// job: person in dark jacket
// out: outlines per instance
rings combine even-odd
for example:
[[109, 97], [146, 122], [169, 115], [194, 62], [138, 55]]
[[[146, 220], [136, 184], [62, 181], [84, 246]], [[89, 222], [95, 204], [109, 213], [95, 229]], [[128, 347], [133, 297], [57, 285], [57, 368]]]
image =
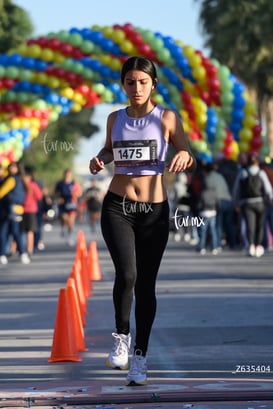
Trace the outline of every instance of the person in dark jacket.
[[[248, 252], [249, 256], [261, 257], [264, 253], [263, 241], [264, 233], [265, 205], [265, 197], [272, 201], [273, 194], [272, 187], [265, 171], [261, 169], [258, 155], [254, 153], [249, 153], [247, 166], [241, 170], [235, 182], [233, 196], [238, 211], [241, 211], [246, 223], [247, 236], [248, 242]], [[256, 180], [256, 186], [253, 186], [253, 192], [251, 192], [250, 185], [250, 178], [252, 181]]]
[[8, 264], [7, 253], [7, 245], [10, 236], [15, 241], [16, 249], [19, 253], [22, 264], [28, 264], [30, 260], [24, 248], [23, 235], [20, 228], [23, 214], [23, 206], [26, 192], [26, 188], [24, 184], [22, 167], [18, 163], [14, 162], [9, 164], [8, 169], [8, 175], [2, 183], [0, 187], [1, 213], [2, 215], [0, 223], [0, 264]]

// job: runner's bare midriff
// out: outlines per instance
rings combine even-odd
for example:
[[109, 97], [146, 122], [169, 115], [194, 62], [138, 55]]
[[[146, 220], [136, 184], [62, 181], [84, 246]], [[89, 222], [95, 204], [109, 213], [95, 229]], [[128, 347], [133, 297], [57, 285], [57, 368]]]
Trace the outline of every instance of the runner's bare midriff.
[[130, 200], [142, 202], [158, 203], [162, 202], [166, 200], [166, 192], [163, 183], [163, 175], [136, 176], [126, 175], [119, 174], [115, 174], [110, 184], [109, 189], [111, 192], [123, 197], [125, 197]]

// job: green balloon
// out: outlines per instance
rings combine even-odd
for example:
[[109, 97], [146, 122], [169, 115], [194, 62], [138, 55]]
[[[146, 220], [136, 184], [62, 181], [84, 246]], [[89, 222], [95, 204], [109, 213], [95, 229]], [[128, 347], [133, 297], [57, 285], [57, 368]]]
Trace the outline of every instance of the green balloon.
[[82, 74], [82, 73], [84, 70], [84, 66], [79, 62], [74, 62], [71, 68], [72, 71], [77, 74]]
[[2, 66], [0, 66], [0, 77], [4, 77], [6, 75], [6, 71], [4, 67]]
[[25, 69], [21, 69], [19, 74], [19, 78], [24, 81], [29, 81], [33, 78], [33, 74], [34, 75], [32, 71]]
[[94, 50], [94, 44], [90, 41], [85, 40], [83, 41], [82, 42], [81, 49], [84, 53], [89, 54], [93, 52]]
[[5, 101], [10, 101], [8, 102], [15, 101], [17, 98], [17, 93], [13, 91], [8, 90], [4, 95], [4, 97], [3, 95]]
[[9, 78], [14, 79], [19, 77], [19, 72], [18, 68], [11, 66], [6, 69], [6, 74]]
[[64, 69], [68, 71], [72, 70], [73, 64], [74, 66], [74, 61], [72, 59], [68, 58], [64, 60], [62, 64], [61, 64]]
[[71, 33], [67, 41], [72, 44], [72, 45], [76, 47], [80, 47], [82, 43], [83, 40], [82, 39], [81, 35], [77, 33], [73, 33], [72, 35]]
[[158, 54], [157, 54], [160, 61], [165, 62], [170, 62], [171, 56], [171, 54], [169, 50], [165, 48], [160, 48], [162, 49], [158, 50]]
[[56, 37], [63, 42], [67, 42], [70, 37], [70, 35], [67, 31], [63, 30], [62, 29], [59, 33], [55, 34]]

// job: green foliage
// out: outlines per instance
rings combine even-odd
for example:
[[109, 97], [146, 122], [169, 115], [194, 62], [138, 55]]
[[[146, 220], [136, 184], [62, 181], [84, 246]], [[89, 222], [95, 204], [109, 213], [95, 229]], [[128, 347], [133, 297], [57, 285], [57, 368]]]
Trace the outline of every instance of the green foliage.
[[65, 116], [60, 117], [58, 121], [52, 123], [45, 129], [41, 133], [38, 137], [34, 139], [29, 147], [25, 149], [22, 161], [24, 165], [34, 167], [36, 171], [37, 178], [45, 185], [52, 189], [57, 179], [60, 179], [65, 168], [69, 168], [73, 169], [73, 164], [75, 156], [78, 152], [78, 141], [81, 136], [89, 137], [100, 129], [89, 121], [94, 109], [87, 108], [78, 113], [71, 113]]
[[262, 99], [273, 95], [273, 26], [272, 22], [273, 8], [273, 4], [272, 0], [257, 0], [253, 1], [245, 0], [194, 0], [201, 3], [200, 21], [205, 40], [205, 45], [211, 49], [211, 57], [218, 59], [223, 64], [228, 66], [234, 74], [249, 86], [255, 89]]
[[27, 13], [21, 8], [13, 4], [12, 0], [1, 0], [0, 3], [0, 53], [4, 53], [12, 49], [13, 49], [27, 40], [33, 31], [33, 26], [31, 21]]

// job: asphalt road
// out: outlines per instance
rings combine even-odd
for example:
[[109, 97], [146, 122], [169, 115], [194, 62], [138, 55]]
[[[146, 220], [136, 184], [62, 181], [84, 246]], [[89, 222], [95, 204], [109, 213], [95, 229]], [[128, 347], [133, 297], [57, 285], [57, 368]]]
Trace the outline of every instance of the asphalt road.
[[[171, 233], [166, 252], [161, 266], [157, 284], [158, 309], [151, 337], [148, 356], [149, 382], [203, 381], [216, 380], [238, 382], [250, 381], [267, 382], [272, 379], [273, 365], [273, 253], [268, 253], [260, 259], [247, 257], [244, 252], [226, 250], [215, 256], [208, 254], [200, 256], [189, 244], [174, 241]], [[112, 345], [111, 333], [114, 329], [112, 298], [112, 289], [114, 273], [112, 263], [99, 231], [91, 234], [87, 225], [77, 225], [77, 229], [84, 232], [87, 242], [96, 240], [103, 279], [92, 283], [92, 293], [88, 300], [85, 330], [85, 344], [88, 351], [81, 353], [82, 362], [78, 363], [71, 362], [49, 363], [54, 329], [59, 291], [66, 286], [75, 257], [75, 247], [69, 247], [61, 237], [58, 224], [54, 224], [52, 231], [44, 232], [45, 250], [35, 254], [30, 265], [22, 265], [17, 257], [13, 257], [7, 266], [0, 266], [0, 390], [14, 384], [30, 387], [37, 382], [110, 382], [123, 384], [125, 377], [124, 372], [110, 370], [105, 365], [105, 360]], [[132, 331], [134, 334], [134, 322], [132, 314]]]

